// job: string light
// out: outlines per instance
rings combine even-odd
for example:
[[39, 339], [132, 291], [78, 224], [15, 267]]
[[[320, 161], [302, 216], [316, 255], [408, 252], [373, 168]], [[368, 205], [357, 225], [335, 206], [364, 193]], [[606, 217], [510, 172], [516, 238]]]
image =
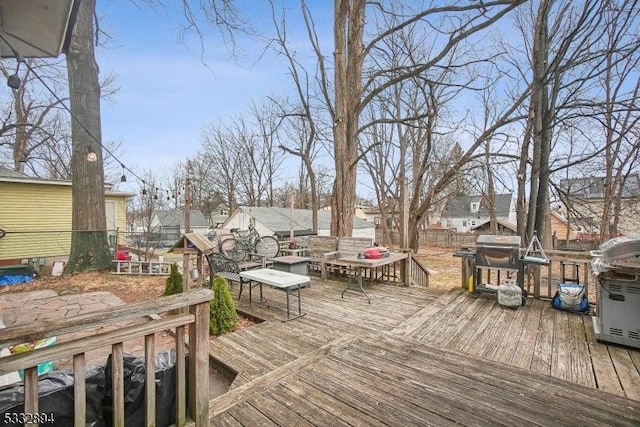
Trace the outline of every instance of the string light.
[[91, 163], [93, 163], [97, 161], [97, 155], [91, 144], [88, 149], [88, 153], [86, 157], [87, 161]]
[[7, 78], [7, 85], [11, 88], [16, 90], [19, 89], [22, 83], [21, 79], [18, 74], [21, 62], [20, 59], [22, 58], [17, 58], [18, 62], [15, 73], [11, 75]]

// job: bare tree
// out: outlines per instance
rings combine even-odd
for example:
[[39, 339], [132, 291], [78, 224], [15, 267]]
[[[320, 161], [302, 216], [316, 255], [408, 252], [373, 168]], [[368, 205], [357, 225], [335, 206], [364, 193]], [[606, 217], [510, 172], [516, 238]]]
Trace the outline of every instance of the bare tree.
[[[60, 131], [59, 116], [53, 116], [68, 98], [55, 96], [45, 90], [38, 78], [46, 79], [45, 83], [58, 92], [66, 92], [62, 63], [58, 61], [32, 59], [27, 58], [24, 63], [21, 74], [21, 84], [16, 88], [12, 88], [13, 100], [11, 107], [5, 109], [2, 128], [0, 130], [0, 147], [9, 147], [11, 159], [17, 172], [25, 172], [25, 165], [29, 162], [34, 151], [50, 140], [56, 138]], [[10, 70], [5, 66], [0, 66], [0, 70], [5, 78], [17, 71]]]
[[[67, 58], [71, 112], [73, 116], [71, 125], [73, 145], [72, 164], [72, 196], [73, 204], [71, 253], [65, 270], [68, 274], [89, 269], [106, 269], [110, 267], [111, 261], [107, 239], [104, 188], [104, 179], [100, 116], [100, 87], [98, 79], [98, 71], [94, 53], [94, 26], [95, 0], [81, 1], [72, 35]], [[96, 162], [87, 161], [87, 154], [91, 149], [96, 155]]]
[[[540, 235], [543, 246], [551, 246], [551, 232], [549, 224], [550, 200], [550, 184], [553, 171], [568, 167], [579, 163], [576, 159], [554, 168], [550, 156], [554, 142], [559, 140], [556, 133], [581, 114], [580, 110], [583, 105], [593, 105], [594, 94], [591, 90], [594, 81], [603, 74], [604, 50], [598, 47], [598, 41], [605, 36], [604, 13], [609, 1], [588, 1], [580, 2], [541, 0], [520, 16], [516, 21], [523, 34], [530, 65], [531, 96], [521, 164], [518, 177], [522, 186], [526, 177], [525, 160], [530, 161], [531, 169], [528, 211], [526, 224], [526, 237], [528, 241], [536, 231]], [[519, 209], [523, 208], [524, 191], [521, 187]], [[533, 39], [528, 38], [533, 33]]]
[[[277, 52], [285, 58], [288, 64], [288, 69], [294, 85], [296, 97], [296, 101], [287, 106], [280, 103], [281, 116], [289, 122], [288, 134], [293, 143], [280, 144], [279, 148], [292, 155], [300, 158], [301, 165], [298, 196], [302, 196], [303, 189], [308, 179], [308, 184], [312, 214], [312, 226], [314, 231], [318, 231], [318, 209], [320, 208], [316, 173], [314, 169], [314, 161], [318, 153], [320, 133], [318, 129], [319, 114], [314, 111], [315, 89], [314, 83], [319, 77], [310, 74], [297, 58], [295, 52], [290, 49], [287, 37], [286, 18], [284, 10], [281, 19], [277, 20], [274, 2], [271, 0], [272, 19], [276, 34], [275, 40]], [[304, 1], [300, 5], [308, 36], [317, 43], [314, 21]]]
[[260, 194], [259, 203], [261, 199], [266, 198], [267, 206], [273, 206], [274, 183], [276, 182], [277, 176], [284, 159], [279, 149], [282, 145], [280, 135], [277, 131], [280, 119], [277, 116], [278, 112], [278, 108], [268, 100], [260, 104], [254, 102], [250, 109], [250, 113], [254, 121], [257, 132], [256, 139], [256, 143], [257, 152], [252, 147], [249, 151], [256, 154], [250, 160], [250, 167], [255, 169], [256, 175], [260, 180], [258, 184]]
[[159, 181], [154, 172], [149, 169], [142, 174], [143, 184], [135, 197], [131, 199], [129, 206], [129, 223], [131, 232], [129, 240], [142, 260], [152, 260], [154, 252], [154, 241], [159, 238], [155, 224], [156, 212], [162, 208], [163, 199], [157, 195], [155, 189], [159, 186]]
[[236, 147], [232, 142], [231, 134], [220, 124], [210, 124], [203, 132], [202, 153], [205, 163], [209, 165], [209, 173], [211, 177], [215, 177], [211, 188], [216, 194], [220, 194], [225, 203], [233, 210], [238, 204], [238, 177], [241, 172], [239, 156], [241, 152]]
[[601, 122], [606, 146], [604, 154], [605, 175], [603, 207], [600, 223], [600, 241], [607, 240], [617, 235], [625, 199], [629, 196], [627, 189], [628, 178], [634, 175], [640, 159], [640, 142], [637, 131], [640, 120], [640, 81], [638, 69], [640, 62], [640, 41], [638, 29], [640, 10], [632, 0], [607, 5], [605, 13], [606, 36], [602, 39], [606, 46], [605, 53], [606, 63], [603, 77], [599, 81], [605, 95], [600, 115], [595, 117]]
[[[436, 66], [460, 43], [472, 35], [490, 26], [519, 5], [523, 1], [505, 1], [477, 2], [461, 5], [454, 2], [402, 15], [410, 18], [398, 18], [397, 23], [371, 38], [367, 43], [364, 39], [365, 0], [336, 0], [334, 8], [334, 89], [335, 107], [330, 109], [334, 125], [334, 156], [336, 175], [332, 205], [332, 232], [339, 236], [351, 235], [355, 198], [355, 186], [357, 174], [358, 151], [357, 146], [360, 129], [359, 121], [362, 111], [379, 93], [398, 83], [417, 76]], [[414, 67], [391, 70], [386, 69], [372, 71], [367, 77], [363, 76], [365, 60], [383, 39], [407, 27], [425, 23], [445, 14], [448, 18], [438, 21], [439, 31], [433, 35], [442, 42], [439, 46], [434, 42], [430, 58]], [[316, 49], [319, 61], [323, 65], [320, 52]], [[387, 13], [378, 3], [382, 15]], [[326, 99], [331, 99], [326, 92]]]

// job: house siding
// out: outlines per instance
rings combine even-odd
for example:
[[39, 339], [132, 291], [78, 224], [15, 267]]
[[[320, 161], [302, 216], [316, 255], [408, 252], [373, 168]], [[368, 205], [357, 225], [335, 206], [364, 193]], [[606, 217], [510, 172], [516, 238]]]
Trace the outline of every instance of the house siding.
[[127, 217], [126, 210], [127, 206], [126, 201], [126, 197], [110, 195], [105, 195], [105, 201], [111, 201], [115, 202], [115, 212], [116, 216], [115, 220], [117, 228], [117, 240], [118, 244], [125, 244], [127, 237], [127, 223], [126, 219]]
[[71, 187], [28, 183], [0, 182], [0, 227], [6, 231], [7, 235], [0, 240], [0, 259], [15, 259], [49, 257], [54, 257], [69, 254], [71, 238]]
[[[65, 185], [10, 182], [0, 182], [0, 227], [8, 233], [0, 241], [0, 260], [19, 260], [31, 258], [67, 258], [70, 252], [72, 223], [72, 206], [71, 185]], [[126, 228], [126, 197], [113, 195], [105, 198], [116, 202], [116, 223], [123, 232]]]

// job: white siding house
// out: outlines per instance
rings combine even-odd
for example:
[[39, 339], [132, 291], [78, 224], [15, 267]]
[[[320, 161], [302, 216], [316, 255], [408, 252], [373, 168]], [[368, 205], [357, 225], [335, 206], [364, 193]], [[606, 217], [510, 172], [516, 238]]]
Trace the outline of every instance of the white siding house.
[[[441, 215], [441, 220], [443, 228], [454, 229], [460, 233], [469, 232], [490, 220], [490, 214], [486, 196], [478, 195], [476, 196], [460, 196], [450, 197], [447, 201]], [[495, 210], [497, 221], [505, 221], [512, 224], [516, 224], [516, 219], [515, 200], [512, 194], [499, 194], [495, 196]]]

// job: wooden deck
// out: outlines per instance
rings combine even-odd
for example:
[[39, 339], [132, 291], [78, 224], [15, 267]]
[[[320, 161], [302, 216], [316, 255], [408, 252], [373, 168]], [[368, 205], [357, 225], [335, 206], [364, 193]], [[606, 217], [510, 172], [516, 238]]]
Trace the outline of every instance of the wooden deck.
[[398, 287], [381, 284], [366, 285], [372, 304], [359, 292], [349, 291], [341, 298], [344, 283], [313, 278], [311, 287], [302, 290], [304, 316], [286, 323], [284, 292], [264, 287], [267, 302], [250, 305], [244, 292], [238, 308], [267, 320], [260, 324], [210, 341], [210, 356], [238, 373], [230, 391], [210, 402], [211, 425], [524, 425], [528, 424], [547, 425], [640, 425], [640, 351], [595, 342], [590, 317], [552, 310], [549, 301], [530, 300], [526, 306], [514, 311], [497, 305], [495, 296], [485, 295], [473, 300], [463, 291], [444, 292], [432, 289]]

